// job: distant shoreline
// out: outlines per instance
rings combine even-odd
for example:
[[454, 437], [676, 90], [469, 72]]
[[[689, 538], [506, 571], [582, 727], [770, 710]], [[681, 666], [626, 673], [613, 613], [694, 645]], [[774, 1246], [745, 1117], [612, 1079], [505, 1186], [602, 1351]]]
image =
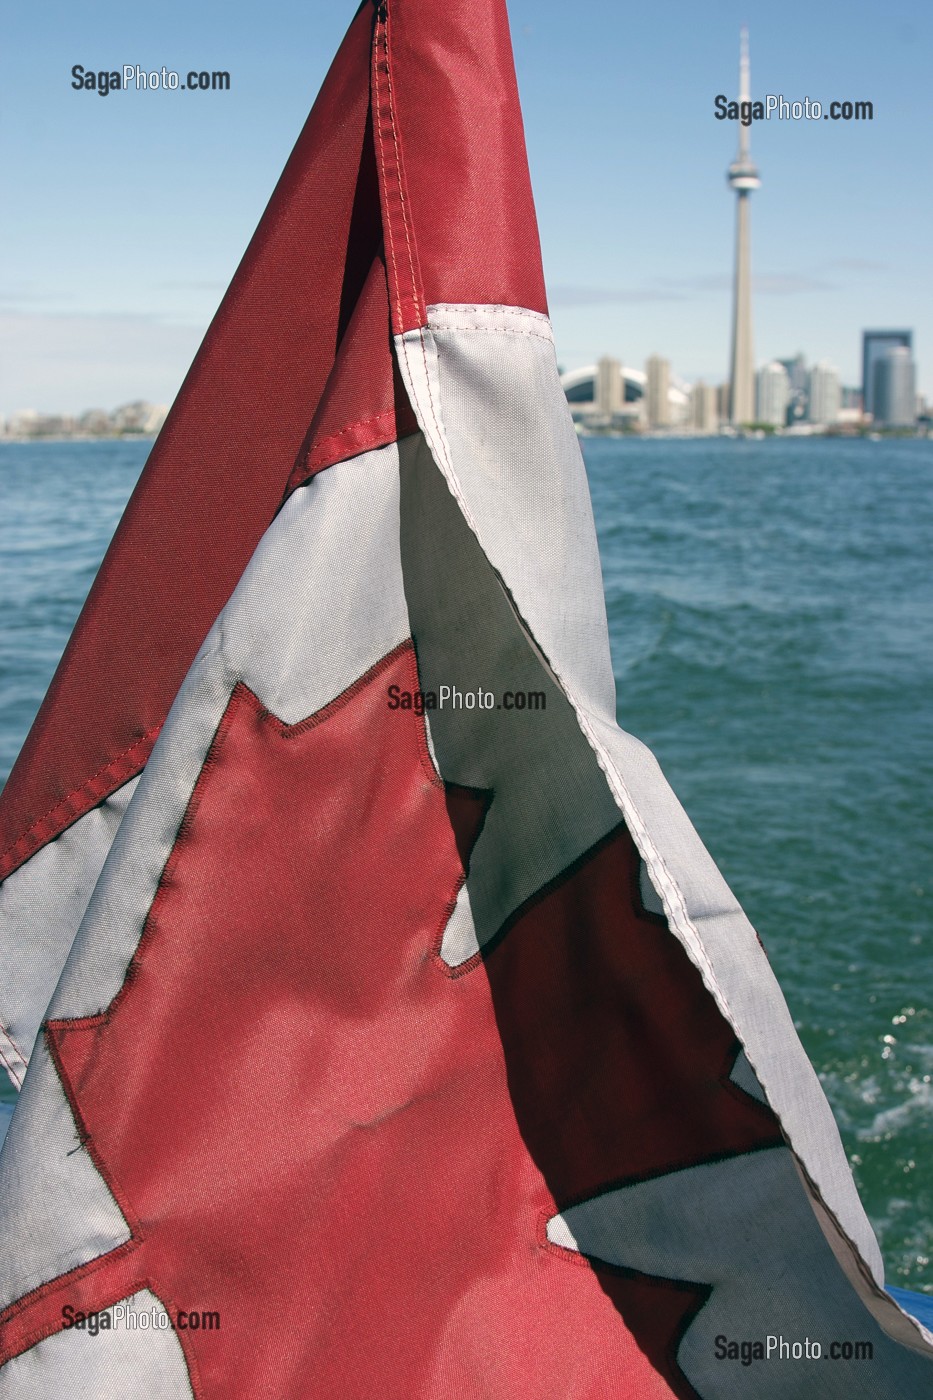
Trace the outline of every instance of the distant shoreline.
[[169, 412], [169, 404], [152, 404], [149, 400], [136, 400], [120, 405], [112, 410], [90, 408], [77, 414], [59, 413], [41, 413], [34, 409], [18, 410], [0, 421], [0, 441], [70, 441], [136, 438], [148, 439], [158, 434], [165, 422]]
[[131, 442], [136, 441], [153, 442], [159, 433], [128, 432], [121, 434], [85, 435], [69, 434], [70, 435], [8, 437], [0, 436], [0, 446], [11, 445], [37, 445], [70, 443]]
[[739, 442], [762, 441], [846, 443], [856, 441], [882, 442], [903, 441], [929, 441], [933, 435], [930, 428], [922, 426], [917, 428], [893, 429], [876, 429], [866, 428], [855, 431], [798, 432], [776, 429], [717, 431], [708, 432], [667, 430], [655, 431], [576, 431], [579, 441], [609, 440], [617, 442], [674, 441], [706, 441]]
[[[801, 442], [852, 442], [930, 441], [933, 436], [931, 429], [873, 430], [867, 428], [856, 431], [799, 433], [776, 430], [769, 431], [707, 432], [649, 431], [645, 432], [577, 431], [579, 441], [625, 441], [629, 442], [662, 441], [699, 441], [748, 442], [771, 440]], [[0, 447], [8, 445], [59, 445], [67, 443], [103, 443], [154, 442], [160, 433], [127, 432], [95, 435], [77, 434], [38, 436], [0, 436]]]

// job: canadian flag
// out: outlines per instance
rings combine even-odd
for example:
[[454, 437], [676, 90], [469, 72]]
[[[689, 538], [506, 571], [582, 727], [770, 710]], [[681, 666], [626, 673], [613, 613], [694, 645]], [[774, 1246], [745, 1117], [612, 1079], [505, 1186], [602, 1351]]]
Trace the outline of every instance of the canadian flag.
[[[387, 0], [361, 7], [139, 483], [2, 801], [0, 1054], [21, 1096], [0, 1158], [0, 1396], [5, 1400], [317, 1400], [653, 1400], [657, 1397], [919, 1397], [933, 1386], [924, 1334], [883, 1292], [880, 1261], [828, 1108], [756, 937], [645, 747], [617, 727], [603, 594], [585, 473], [555, 366], [504, 3]], [[859, 1360], [829, 1355], [832, 1342], [863, 1346]]]

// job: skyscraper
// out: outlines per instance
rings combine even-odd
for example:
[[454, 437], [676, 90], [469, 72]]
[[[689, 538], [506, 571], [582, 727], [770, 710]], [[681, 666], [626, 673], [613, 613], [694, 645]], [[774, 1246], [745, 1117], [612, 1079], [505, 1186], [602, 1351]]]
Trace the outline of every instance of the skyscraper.
[[[727, 173], [728, 184], [737, 194], [733, 313], [730, 372], [730, 421], [735, 425], [751, 422], [754, 412], [754, 365], [752, 339], [749, 206], [749, 192], [760, 187], [758, 172], [751, 160], [749, 148], [749, 127], [740, 123], [738, 152]], [[747, 30], [743, 27], [740, 38], [740, 58], [739, 101], [750, 101], [750, 86]]]
[[646, 362], [646, 368], [645, 405], [648, 428], [662, 428], [670, 424], [669, 392], [670, 386], [670, 362], [659, 356], [650, 356]]
[[806, 394], [808, 389], [808, 373], [805, 358], [802, 352], [798, 352], [794, 357], [779, 360], [786, 370], [788, 375], [792, 392]]
[[598, 361], [594, 387], [594, 399], [597, 411], [610, 418], [621, 412], [624, 406], [624, 384], [619, 361], [610, 357], [603, 357]]
[[812, 424], [833, 425], [838, 421], [841, 405], [841, 385], [838, 371], [826, 362], [822, 360], [811, 369], [809, 376], [808, 410], [807, 417]]
[[914, 425], [917, 417], [915, 379], [915, 369], [910, 350], [905, 345], [891, 345], [875, 360], [872, 381], [872, 389], [875, 421], [887, 427], [908, 427]]
[[876, 363], [889, 348], [900, 346], [912, 352], [912, 330], [876, 330], [863, 332], [862, 361], [862, 379], [863, 413], [875, 416], [874, 397], [874, 372]]
[[787, 409], [790, 396], [790, 381], [786, 370], [780, 362], [772, 361], [758, 372], [757, 383], [756, 422], [782, 428], [785, 424]]
[[793, 357], [779, 360], [787, 372], [790, 386], [790, 394], [788, 418], [790, 422], [801, 421], [807, 414], [810, 377], [803, 353], [799, 352]]
[[690, 392], [690, 425], [695, 431], [707, 433], [715, 432], [718, 427], [719, 419], [717, 398], [718, 394], [715, 386], [707, 384], [701, 380], [695, 383]]

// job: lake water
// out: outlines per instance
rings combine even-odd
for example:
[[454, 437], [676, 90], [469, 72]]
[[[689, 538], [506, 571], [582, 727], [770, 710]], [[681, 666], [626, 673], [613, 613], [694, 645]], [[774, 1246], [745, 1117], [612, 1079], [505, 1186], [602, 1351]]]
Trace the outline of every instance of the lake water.
[[[890, 1282], [933, 1294], [933, 572], [933, 444], [914, 441], [593, 440], [584, 443], [604, 570], [621, 724], [648, 742], [763, 939], [804, 1042], [834, 1108], [864, 1202], [882, 1243]], [[0, 778], [5, 776], [24, 737], [147, 452], [147, 442], [0, 445]]]

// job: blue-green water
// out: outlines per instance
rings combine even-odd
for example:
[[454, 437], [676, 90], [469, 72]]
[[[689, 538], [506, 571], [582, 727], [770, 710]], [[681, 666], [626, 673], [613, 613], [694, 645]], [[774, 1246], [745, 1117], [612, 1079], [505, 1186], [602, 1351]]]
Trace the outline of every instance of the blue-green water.
[[[885, 1255], [889, 1281], [933, 1293], [933, 688], [933, 444], [917, 442], [634, 440], [586, 442], [585, 448], [601, 548], [622, 724], [648, 742], [763, 938], [805, 1044], [823, 1080]], [[0, 777], [9, 770], [148, 449], [144, 443], [0, 445]]]

